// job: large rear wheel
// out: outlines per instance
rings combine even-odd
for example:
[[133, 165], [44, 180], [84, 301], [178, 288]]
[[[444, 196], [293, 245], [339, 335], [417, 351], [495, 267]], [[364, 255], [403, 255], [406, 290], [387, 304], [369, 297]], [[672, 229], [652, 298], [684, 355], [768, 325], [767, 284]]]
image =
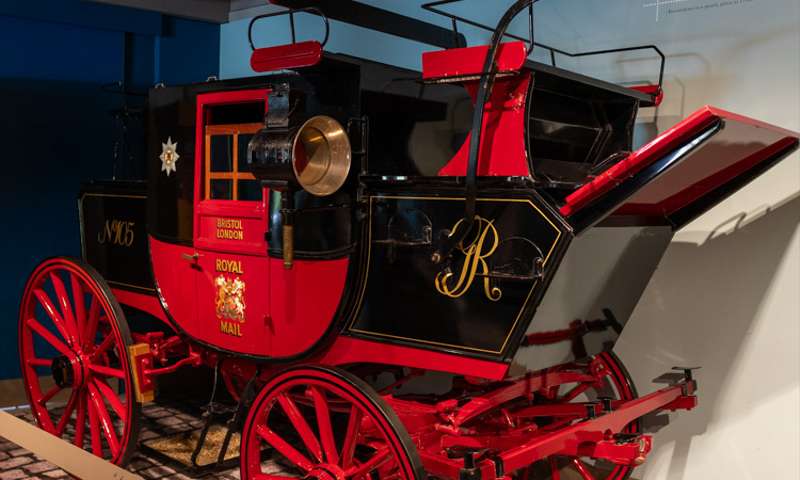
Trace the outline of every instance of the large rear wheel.
[[[612, 402], [633, 400], [638, 397], [634, 384], [623, 364], [613, 352], [603, 352], [591, 358], [587, 363], [566, 365], [565, 368], [594, 376], [597, 380], [593, 383], [580, 383], [563, 385], [553, 390], [553, 397], [548, 403], [571, 403], [596, 402], [605, 399]], [[546, 462], [539, 462], [528, 472], [522, 475], [522, 479], [583, 480], [627, 480], [635, 470], [633, 466], [615, 464], [607, 461], [584, 457], [562, 457], [550, 457]], [[635, 421], [625, 427], [622, 433], [634, 436], [642, 432], [639, 421]]]
[[125, 464], [136, 447], [141, 404], [136, 400], [132, 370], [128, 352], [132, 339], [122, 310], [105, 281], [92, 267], [80, 261], [66, 258], [53, 258], [40, 263], [27, 281], [20, 308], [19, 327], [20, 363], [24, 382], [32, 413], [39, 427], [59, 437], [64, 438], [102, 458], [117, 464]]
[[266, 385], [253, 404], [243, 432], [241, 459], [241, 479], [246, 480], [276, 480], [301, 477], [323, 480], [413, 480], [425, 478], [424, 470], [414, 445], [404, 427], [392, 410], [372, 388], [356, 377], [339, 369], [313, 366], [293, 368], [279, 374]]

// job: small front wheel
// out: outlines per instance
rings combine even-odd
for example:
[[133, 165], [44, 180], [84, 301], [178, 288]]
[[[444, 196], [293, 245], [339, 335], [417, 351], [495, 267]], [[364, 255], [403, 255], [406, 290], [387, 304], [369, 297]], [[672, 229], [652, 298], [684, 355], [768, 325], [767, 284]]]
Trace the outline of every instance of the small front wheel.
[[[303, 366], [286, 370], [270, 380], [257, 397], [251, 409], [243, 432], [241, 448], [241, 479], [246, 480], [276, 480], [301, 477], [334, 480], [352, 479], [357, 480], [384, 479], [413, 480], [426, 478], [417, 452], [405, 428], [391, 409], [373, 389], [357, 377], [339, 369], [315, 366]], [[269, 462], [261, 455], [269, 450], [275, 452]], [[276, 464], [288, 472], [284, 474], [277, 473]]]
[[40, 263], [27, 281], [20, 308], [19, 327], [20, 364], [31, 410], [39, 427], [59, 437], [69, 437], [75, 445], [115, 464], [125, 464], [136, 447], [141, 404], [136, 400], [132, 369], [128, 353], [132, 340], [123, 312], [104, 280], [92, 267], [77, 260], [65, 258], [52, 258]]

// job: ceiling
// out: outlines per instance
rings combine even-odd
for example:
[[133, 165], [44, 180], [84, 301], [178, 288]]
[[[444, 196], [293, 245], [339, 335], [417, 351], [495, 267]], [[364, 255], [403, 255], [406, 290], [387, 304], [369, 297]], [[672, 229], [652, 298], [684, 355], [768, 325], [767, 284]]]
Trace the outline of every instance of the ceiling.
[[260, 13], [272, 10], [277, 10], [281, 8], [268, 5], [267, 0], [88, 0], [100, 3], [111, 4], [155, 11], [175, 16], [217, 23], [223, 23], [252, 15], [255, 9]]

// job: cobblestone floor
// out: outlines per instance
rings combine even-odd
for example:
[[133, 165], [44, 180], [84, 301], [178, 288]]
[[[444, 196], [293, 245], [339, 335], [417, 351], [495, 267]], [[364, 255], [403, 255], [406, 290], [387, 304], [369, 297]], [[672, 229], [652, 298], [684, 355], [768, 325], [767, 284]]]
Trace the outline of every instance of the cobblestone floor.
[[[10, 442], [0, 437], [0, 480], [32, 479], [47, 480], [73, 478], [61, 469]], [[150, 404], [143, 409], [142, 430], [139, 437], [140, 442], [161, 436], [166, 436], [201, 428], [203, 423], [200, 417], [187, 412], [185, 408], [179, 409], [168, 405]], [[182, 466], [169, 462], [165, 462], [140, 448], [127, 468], [148, 480], [163, 479], [173, 480], [206, 479], [239, 480], [239, 470], [238, 465], [233, 468], [214, 471], [199, 475], [190, 473]], [[26, 408], [11, 412], [29, 422], [33, 423], [30, 413]]]

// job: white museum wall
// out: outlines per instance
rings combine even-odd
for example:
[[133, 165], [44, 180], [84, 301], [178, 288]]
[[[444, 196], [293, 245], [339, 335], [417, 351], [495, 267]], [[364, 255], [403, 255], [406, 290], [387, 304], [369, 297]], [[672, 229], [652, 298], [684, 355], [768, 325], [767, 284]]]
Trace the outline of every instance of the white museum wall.
[[[650, 243], [657, 252], [660, 240], [646, 232], [596, 230], [578, 242], [555, 279], [535, 321], [536, 330], [555, 328], [574, 318], [595, 318], [604, 304], [598, 298], [611, 292], [611, 303], [630, 318], [615, 348], [628, 367], [642, 394], [658, 388], [650, 381], [675, 365], [700, 365], [700, 408], [672, 416], [672, 423], [656, 435], [654, 453], [636, 476], [648, 480], [713, 479], [800, 479], [800, 177], [800, 162], [795, 154], [676, 234], [635, 308], [614, 292], [639, 294], [639, 278], [653, 266], [649, 254], [629, 258], [623, 269], [613, 268], [634, 243]], [[542, 0], [537, 6], [537, 40], [572, 51], [656, 43], [667, 56], [664, 103], [657, 109], [642, 110], [636, 137], [642, 143], [707, 103], [800, 131], [800, 0]], [[430, 47], [334, 22], [328, 49], [418, 69], [419, 54]], [[613, 81], [632, 82], [656, 78], [657, 62], [648, 53], [620, 55], [571, 65], [566, 59], [561, 64]], [[222, 79], [251, 75], [245, 19], [222, 25], [220, 72]], [[467, 0], [460, 12], [493, 23], [509, 1]], [[419, 10], [420, 0], [362, 0], [369, 3], [447, 26], [446, 22]], [[519, 354], [517, 361], [531, 366], [569, 354], [565, 345]], [[256, 35], [265, 43], [287, 33], [289, 29], [274, 23]], [[319, 30], [319, 21], [309, 18], [298, 20], [299, 32]], [[465, 28], [472, 45], [487, 35]]]
[[[674, 415], [671, 424], [657, 435], [653, 455], [637, 475], [647, 480], [712, 479], [800, 479], [800, 194], [800, 164], [796, 153], [738, 193], [682, 229], [675, 236], [614, 349], [630, 369], [641, 394], [657, 388], [649, 381], [675, 365], [700, 366], [700, 407], [693, 412]], [[657, 19], [653, 0], [591, 1], [562, 3], [552, 20], [562, 22], [562, 31], [573, 40], [573, 49], [592, 49], [615, 45], [656, 43], [668, 56], [664, 103], [655, 113], [639, 115], [645, 122], [654, 117], [660, 132], [706, 103], [800, 131], [800, 3], [795, 0], [756, 0], [734, 1], [691, 0], [662, 2]], [[598, 75], [628, 81], [642, 65], [621, 62], [610, 69], [596, 68]]]

